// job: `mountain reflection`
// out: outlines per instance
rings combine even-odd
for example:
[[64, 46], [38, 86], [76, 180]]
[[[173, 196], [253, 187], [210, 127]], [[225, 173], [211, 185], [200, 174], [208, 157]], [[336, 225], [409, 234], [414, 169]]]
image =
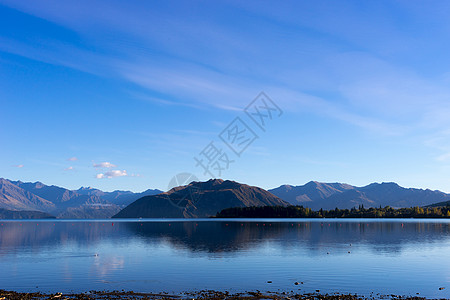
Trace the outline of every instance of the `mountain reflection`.
[[126, 228], [147, 242], [163, 238], [177, 248], [184, 248], [194, 251], [219, 252], [233, 252], [255, 247], [262, 243], [269, 241], [276, 243], [281, 248], [302, 247], [314, 253], [342, 245], [356, 244], [366, 244], [375, 251], [388, 252], [394, 252], [401, 251], [403, 245], [414, 243], [429, 243], [438, 242], [448, 237], [450, 224], [446, 223], [440, 223], [420, 222], [416, 223], [386, 222], [288, 222], [248, 222], [218, 221], [212, 222], [136, 223], [126, 223]]
[[334, 220], [312, 221], [303, 221], [293, 220], [284, 222], [261, 220], [249, 222], [237, 220], [213, 221], [176, 221], [152, 222], [143, 221], [123, 222], [102, 221], [96, 222], [83, 221], [73, 222], [68, 221], [42, 222], [3, 222], [0, 228], [0, 256], [6, 251], [13, 252], [19, 248], [27, 248], [33, 251], [37, 251], [71, 243], [79, 245], [93, 244], [107, 242], [115, 244], [130, 243], [137, 240], [145, 243], [152, 244], [168, 243], [171, 247], [196, 252], [205, 252], [212, 253], [244, 251], [261, 245], [268, 242], [274, 243], [277, 247], [283, 249], [299, 248], [306, 249], [311, 255], [322, 254], [332, 249], [350, 245], [363, 245], [376, 252], [384, 252], [393, 253], [401, 251], [404, 246], [409, 244], [432, 243], [439, 242], [449, 237], [450, 222], [442, 221], [369, 221], [365, 220], [357, 221]]

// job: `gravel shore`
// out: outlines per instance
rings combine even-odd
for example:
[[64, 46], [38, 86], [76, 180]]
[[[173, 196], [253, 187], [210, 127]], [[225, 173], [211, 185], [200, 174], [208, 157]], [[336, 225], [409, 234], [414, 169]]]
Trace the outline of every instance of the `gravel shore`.
[[103, 291], [93, 291], [75, 294], [69, 293], [64, 293], [46, 294], [37, 292], [35, 293], [22, 293], [11, 291], [0, 290], [0, 300], [29, 300], [54, 299], [52, 300], [75, 299], [85, 300], [92, 299], [175, 299], [179, 300], [190, 299], [232, 299], [239, 300], [268, 299], [282, 299], [287, 300], [292, 299], [315, 300], [354, 300], [359, 299], [363, 300], [374, 299], [427, 299], [420, 297], [414, 297], [390, 295], [378, 295], [364, 296], [348, 294], [331, 294], [309, 293], [301, 294], [281, 292], [255, 292], [235, 293], [212, 291], [207, 291], [191, 292], [174, 295], [163, 293], [159, 294], [145, 293], [139, 293], [131, 291], [113, 291], [109, 292]]

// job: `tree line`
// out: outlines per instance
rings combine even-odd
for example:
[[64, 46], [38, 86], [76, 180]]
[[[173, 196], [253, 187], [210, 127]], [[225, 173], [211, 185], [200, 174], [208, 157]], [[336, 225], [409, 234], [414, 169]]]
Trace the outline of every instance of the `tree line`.
[[216, 214], [216, 218], [450, 218], [450, 206], [440, 207], [420, 207], [400, 208], [396, 209], [389, 206], [376, 208], [365, 208], [362, 204], [358, 208], [326, 210], [321, 209], [317, 211], [301, 206], [270, 206], [236, 207], [224, 209]]

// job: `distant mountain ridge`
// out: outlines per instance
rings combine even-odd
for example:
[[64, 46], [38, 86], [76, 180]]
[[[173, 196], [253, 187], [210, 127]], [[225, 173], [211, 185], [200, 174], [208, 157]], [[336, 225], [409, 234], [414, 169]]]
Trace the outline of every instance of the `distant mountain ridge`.
[[88, 187], [82, 187], [75, 191], [80, 194], [99, 197], [117, 205], [123, 205], [125, 206], [142, 197], [150, 195], [154, 195], [164, 192], [157, 189], [147, 189], [146, 191], [139, 193], [135, 193], [130, 191], [126, 191], [116, 190], [112, 192], [105, 192], [94, 188]]
[[339, 183], [323, 183], [313, 181], [301, 186], [283, 185], [277, 188], [268, 191], [293, 205], [300, 205], [316, 210], [321, 209], [333, 209], [337, 207], [342, 209], [356, 207], [363, 205], [367, 208], [371, 207], [390, 206], [395, 208], [433, 205], [437, 203], [450, 201], [450, 195], [439, 191], [434, 191], [427, 189], [404, 188], [393, 182], [373, 183], [366, 186], [360, 187]]
[[13, 181], [0, 178], [0, 209], [4, 209], [14, 211], [38, 211], [48, 213], [59, 218], [109, 218], [131, 202], [146, 195], [156, 194], [162, 192], [158, 190], [148, 190], [141, 193], [135, 193], [128, 191], [124, 191], [104, 192], [100, 190], [91, 188], [81, 188], [75, 191], [52, 185], [53, 186], [46, 185], [40, 182], [32, 182]]
[[212, 179], [205, 182], [193, 182], [185, 186], [176, 187], [167, 192], [156, 195], [143, 197], [137, 200], [119, 212], [114, 218], [201, 218], [214, 216], [223, 209], [231, 207], [270, 206], [278, 205], [287, 206], [288, 203], [261, 188], [242, 184], [234, 181], [218, 179]]
[[[371, 207], [390, 206], [395, 208], [419, 206], [444, 206], [450, 204], [450, 194], [424, 189], [404, 188], [393, 182], [374, 183], [361, 187], [340, 183], [324, 183], [313, 181], [301, 186], [283, 185], [269, 191], [228, 180], [215, 179], [204, 182], [192, 182], [188, 190], [185, 186], [175, 188], [165, 193], [155, 189], [149, 189], [141, 193], [134, 193], [130, 191], [121, 191], [105, 192], [95, 188], [83, 187], [77, 190], [70, 190], [52, 185], [46, 185], [40, 182], [32, 182], [13, 181], [0, 178], [0, 209], [11, 211], [43, 212], [61, 218], [109, 218], [115, 215], [136, 215], [150, 217], [172, 217], [176, 218], [213, 216], [222, 209], [232, 207], [271, 205], [301, 205], [315, 210], [341, 208], [350, 208], [362, 205], [367, 208]], [[190, 202], [187, 193], [193, 193], [197, 198]], [[152, 199], [151, 205], [143, 205], [148, 199]], [[196, 199], [207, 199], [207, 201], [196, 201]], [[126, 206], [127, 210], [120, 211]], [[172, 202], [166, 200], [170, 198]]]
[[47, 211], [52, 210], [56, 208], [55, 204], [32, 193], [19, 187], [8, 180], [0, 178], [0, 208], [11, 210], [29, 210], [33, 211], [38, 210]]
[[322, 183], [315, 181], [311, 181], [306, 184], [302, 186], [283, 185], [277, 188], [269, 190], [268, 191], [288, 202], [294, 205], [302, 205], [309, 202], [314, 202], [318, 200], [327, 198], [335, 194], [350, 190], [355, 188], [351, 185], [338, 183]]

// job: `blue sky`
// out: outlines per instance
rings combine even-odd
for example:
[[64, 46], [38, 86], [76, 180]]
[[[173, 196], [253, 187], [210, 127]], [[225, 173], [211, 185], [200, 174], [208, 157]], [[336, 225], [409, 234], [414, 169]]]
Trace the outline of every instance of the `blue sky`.
[[[269, 188], [285, 184], [301, 185], [311, 180], [347, 183], [360, 186], [373, 182], [394, 181], [403, 186], [436, 189], [450, 192], [450, 28], [448, 1], [210, 1], [32, 1], [0, 0], [0, 177], [25, 181], [38, 181], [74, 189], [85, 185], [107, 190], [123, 189], [140, 191], [150, 188], [166, 189], [171, 178], [182, 171], [192, 173], [202, 180], [209, 179], [194, 160], [211, 142], [233, 162], [218, 177]], [[258, 136], [239, 157], [235, 155], [218, 136], [237, 116]], [[263, 131], [245, 114], [244, 109], [263, 90], [284, 113], [274, 116]]]

